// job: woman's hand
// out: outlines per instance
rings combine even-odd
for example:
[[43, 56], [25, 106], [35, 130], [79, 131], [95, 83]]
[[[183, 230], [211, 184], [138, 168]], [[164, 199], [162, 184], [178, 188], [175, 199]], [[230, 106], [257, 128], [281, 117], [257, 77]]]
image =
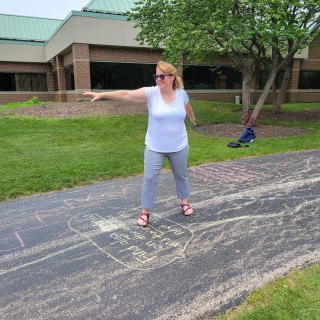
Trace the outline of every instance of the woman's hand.
[[92, 98], [91, 101], [92, 102], [98, 100], [99, 100], [103, 97], [101, 97], [102, 93], [94, 92], [84, 92], [83, 95], [88, 96]]
[[189, 117], [190, 120], [194, 127], [195, 125], [196, 127], [196, 119], [194, 115], [190, 116], [192, 117]]
[[196, 118], [195, 118], [191, 104], [188, 102], [185, 107], [186, 111], [187, 114], [191, 122], [195, 127], [196, 125]]

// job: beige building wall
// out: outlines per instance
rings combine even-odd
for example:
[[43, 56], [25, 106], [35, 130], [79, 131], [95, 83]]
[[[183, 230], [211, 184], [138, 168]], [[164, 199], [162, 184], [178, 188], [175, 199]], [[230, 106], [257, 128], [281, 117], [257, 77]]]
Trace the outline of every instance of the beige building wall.
[[0, 44], [0, 61], [7, 62], [26, 62], [43, 63], [47, 62], [45, 52], [45, 45], [40, 45], [18, 44]]
[[66, 52], [71, 52], [71, 47], [73, 43], [78, 43], [94, 45], [116, 46], [135, 48], [142, 48], [135, 39], [138, 32], [134, 27], [134, 23], [123, 20], [114, 20], [95, 17], [85, 17], [76, 15], [72, 15], [55, 34], [50, 40], [45, 48], [45, 52], [47, 61], [59, 54]]

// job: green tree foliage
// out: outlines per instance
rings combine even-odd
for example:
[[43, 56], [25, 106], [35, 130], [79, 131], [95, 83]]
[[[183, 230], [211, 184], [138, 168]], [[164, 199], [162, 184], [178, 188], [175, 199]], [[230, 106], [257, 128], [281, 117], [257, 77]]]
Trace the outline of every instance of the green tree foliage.
[[[147, 44], [154, 48], [163, 48], [167, 60], [177, 64], [183, 63], [185, 59], [192, 62], [204, 62], [213, 64], [217, 56], [227, 55], [238, 69], [243, 72], [242, 95], [243, 108], [242, 113], [242, 122], [252, 125], [256, 122], [259, 112], [264, 102], [278, 72], [292, 62], [295, 53], [307, 46], [319, 30], [320, 22], [319, 14], [320, 10], [320, 0], [177, 0], [142, 0], [136, 2], [136, 6], [129, 15], [129, 19], [135, 21], [139, 31], [137, 39], [143, 44]], [[269, 72], [270, 76], [250, 118], [249, 117], [249, 89], [257, 70], [265, 67]]]

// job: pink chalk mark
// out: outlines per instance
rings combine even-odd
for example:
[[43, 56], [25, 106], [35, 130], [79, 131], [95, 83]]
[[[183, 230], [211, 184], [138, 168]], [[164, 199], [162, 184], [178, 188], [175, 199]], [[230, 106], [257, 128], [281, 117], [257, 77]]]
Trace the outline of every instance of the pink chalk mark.
[[44, 223], [38, 214], [36, 214], [36, 217], [39, 222]]
[[15, 235], [18, 240], [20, 244], [20, 247], [25, 247], [25, 245], [23, 241], [18, 232], [15, 232]]

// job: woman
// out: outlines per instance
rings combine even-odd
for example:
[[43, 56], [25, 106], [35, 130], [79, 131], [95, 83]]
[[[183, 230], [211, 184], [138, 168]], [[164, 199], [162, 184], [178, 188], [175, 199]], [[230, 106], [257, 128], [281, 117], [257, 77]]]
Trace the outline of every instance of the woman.
[[147, 226], [149, 222], [150, 211], [155, 205], [155, 199], [157, 186], [160, 174], [165, 158], [168, 157], [175, 179], [177, 197], [180, 201], [183, 215], [189, 216], [194, 212], [188, 202], [188, 197], [190, 193], [187, 171], [187, 166], [189, 150], [187, 133], [184, 121], [187, 114], [194, 125], [196, 125], [196, 120], [187, 94], [183, 89], [183, 83], [181, 78], [177, 74], [176, 68], [172, 65], [163, 61], [159, 61], [156, 68], [156, 73], [154, 77], [157, 87], [146, 87], [135, 90], [121, 90], [110, 92], [85, 92], [84, 95], [92, 97], [92, 102], [101, 99], [106, 99], [124, 101], [129, 101], [139, 103], [147, 103], [149, 117], [148, 118], [148, 127], [145, 139], [144, 166], [144, 175], [141, 196], [141, 202], [142, 210], [137, 222], [141, 226]]

